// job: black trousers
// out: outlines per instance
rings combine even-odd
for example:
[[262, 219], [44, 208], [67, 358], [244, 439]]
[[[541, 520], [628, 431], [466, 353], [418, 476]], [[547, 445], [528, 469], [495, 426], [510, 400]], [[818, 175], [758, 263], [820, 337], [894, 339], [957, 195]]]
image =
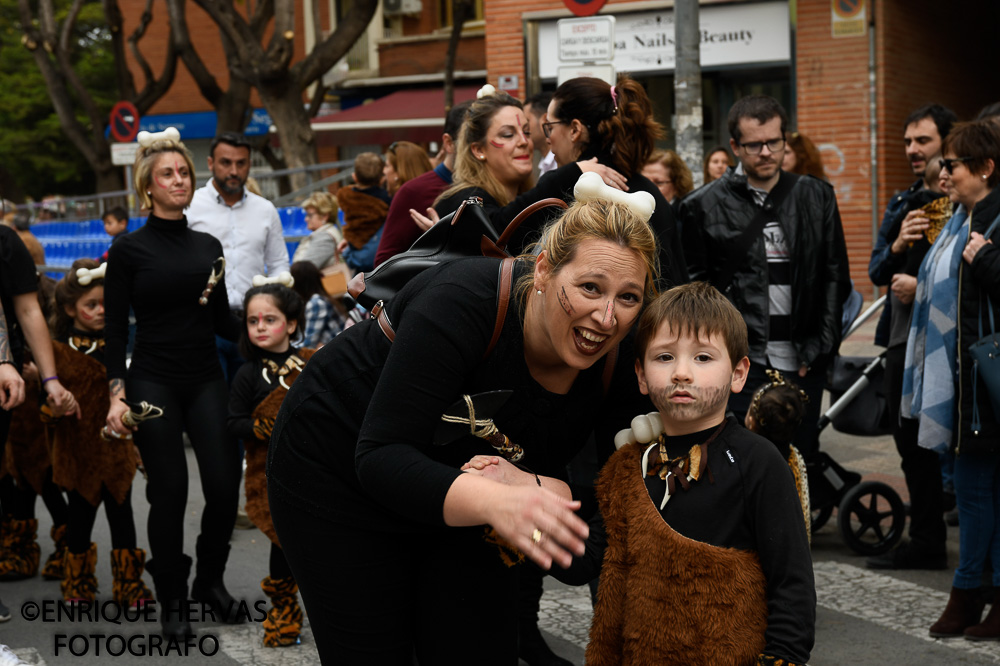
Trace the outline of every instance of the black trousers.
[[415, 663], [434, 665], [517, 665], [517, 580], [519, 567], [507, 568], [501, 562], [496, 548], [482, 541], [482, 528], [428, 530], [417, 534], [384, 533], [350, 526], [306, 512], [273, 490], [269, 493], [272, 518], [291, 570], [298, 583], [323, 665], [362, 664], [369, 666], [410, 666]]
[[175, 566], [184, 558], [184, 527], [188, 490], [188, 472], [182, 434], [187, 431], [196, 456], [205, 504], [202, 514], [200, 543], [211, 552], [227, 551], [236, 516], [241, 472], [239, 452], [234, 440], [226, 434], [225, 428], [228, 408], [228, 392], [225, 380], [220, 379], [198, 385], [172, 386], [142, 380], [128, 380], [127, 389], [129, 400], [147, 401], [164, 409], [163, 417], [141, 423], [134, 436], [148, 476], [146, 495], [150, 506], [147, 527], [151, 555], [158, 560], [162, 571]]
[[[25, 482], [18, 485], [14, 478], [9, 475], [0, 480], [0, 504], [2, 504], [4, 515], [19, 520], [32, 519], [36, 517], [36, 501], [38, 496], [32, 487]], [[53, 526], [64, 525], [68, 519], [68, 512], [67, 503], [60, 488], [52, 482], [52, 472], [50, 467], [43, 482], [41, 497], [52, 518]]]
[[[102, 486], [101, 501], [103, 503], [110, 530], [113, 549], [135, 549], [137, 542], [131, 500], [131, 487], [126, 495], [122, 504], [118, 504], [107, 488]], [[91, 542], [92, 532], [99, 506], [94, 506], [75, 491], [68, 491], [69, 519], [67, 529], [67, 546], [70, 552], [80, 554], [88, 550]]]
[[[785, 379], [797, 385], [809, 398], [803, 420], [792, 442], [807, 461], [819, 450], [819, 438], [818, 424], [821, 412], [821, 404], [826, 381], [826, 363], [818, 363], [803, 377], [799, 377], [796, 371], [781, 371]], [[759, 387], [770, 381], [765, 372], [769, 366], [751, 362], [749, 374], [743, 389], [740, 393], [731, 395], [728, 406], [742, 425], [751, 402], [753, 395]]]
[[945, 553], [947, 530], [943, 517], [944, 509], [940, 456], [937, 452], [918, 446], [918, 420], [900, 418], [900, 411], [905, 354], [905, 346], [901, 345], [886, 350], [885, 384], [890, 422], [896, 424], [893, 435], [897, 450], [901, 458], [901, 466], [910, 496], [910, 524], [909, 533], [913, 546], [929, 554]]

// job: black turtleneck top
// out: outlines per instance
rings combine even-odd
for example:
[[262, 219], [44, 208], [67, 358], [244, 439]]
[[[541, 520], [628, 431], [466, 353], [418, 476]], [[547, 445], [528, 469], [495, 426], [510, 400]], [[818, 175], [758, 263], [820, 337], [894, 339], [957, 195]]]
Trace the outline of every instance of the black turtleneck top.
[[[239, 322], [230, 313], [224, 278], [216, 284], [206, 305], [200, 305], [199, 300], [210, 276], [213, 264], [223, 253], [221, 243], [210, 234], [189, 230], [186, 219], [168, 220], [151, 214], [145, 226], [123, 237], [110, 248], [105, 282], [106, 362], [108, 379], [129, 378], [174, 385], [223, 378], [215, 343], [216, 334], [231, 340], [238, 338]], [[131, 364], [127, 371], [125, 361], [130, 306], [134, 311], [137, 325], [135, 346]]]

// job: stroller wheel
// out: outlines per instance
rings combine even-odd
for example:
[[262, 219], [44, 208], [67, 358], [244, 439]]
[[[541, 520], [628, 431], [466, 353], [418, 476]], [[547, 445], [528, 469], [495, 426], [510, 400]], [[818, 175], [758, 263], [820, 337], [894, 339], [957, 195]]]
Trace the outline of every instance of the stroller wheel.
[[812, 534], [814, 534], [825, 526], [832, 514], [834, 506], [828, 505], [821, 508], [811, 510], [811, 520], [810, 525]]
[[900, 539], [903, 533], [906, 515], [902, 500], [894, 489], [881, 482], [868, 481], [858, 484], [847, 492], [840, 503], [838, 520], [841, 533], [848, 546], [857, 553], [868, 556], [881, 554], [892, 548]]

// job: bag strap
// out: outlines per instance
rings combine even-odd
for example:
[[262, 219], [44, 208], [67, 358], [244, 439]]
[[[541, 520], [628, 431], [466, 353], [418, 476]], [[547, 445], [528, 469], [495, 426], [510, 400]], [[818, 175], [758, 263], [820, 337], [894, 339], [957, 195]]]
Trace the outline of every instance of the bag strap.
[[[484, 355], [484, 359], [492, 352], [499, 340], [510, 304], [513, 282], [513, 266], [516, 259], [512, 257], [507, 257], [501, 261], [499, 269], [499, 280], [497, 298], [497, 314], [493, 334]], [[376, 319], [378, 325], [391, 344], [394, 340], [395, 334], [394, 329], [386, 313], [384, 302], [380, 300], [371, 310], [372, 317]]]
[[[985, 294], [989, 318], [990, 333], [995, 339], [996, 331], [994, 319], [994, 312], [989, 294]], [[996, 219], [992, 222], [983, 235], [987, 241], [1000, 224], [1000, 214]], [[984, 332], [982, 310], [980, 305], [979, 312], [979, 320], [978, 324], [979, 330], [979, 339], [984, 338]]]
[[[765, 206], [757, 206], [757, 211], [750, 223], [736, 240], [723, 272], [715, 282], [715, 286], [723, 293], [727, 293], [737, 269], [744, 263], [746, 255], [752, 245], [763, 229], [771, 215], [779, 210], [786, 196], [792, 189], [797, 179], [793, 174], [782, 171], [777, 182], [765, 201]], [[765, 207], [769, 201], [771, 207]]]

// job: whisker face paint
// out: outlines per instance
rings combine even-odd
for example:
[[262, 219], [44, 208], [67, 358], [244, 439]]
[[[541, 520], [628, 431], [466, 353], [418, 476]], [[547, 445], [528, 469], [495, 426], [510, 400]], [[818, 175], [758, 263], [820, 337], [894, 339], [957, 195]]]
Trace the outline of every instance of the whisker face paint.
[[608, 301], [606, 311], [602, 323], [606, 327], [611, 325], [613, 321], [614, 317], [614, 305], [613, 301]]
[[504, 145], [492, 139], [489, 142], [490, 144], [499, 149], [503, 149]]
[[568, 316], [575, 316], [575, 311], [570, 303], [564, 287], [562, 287], [560, 292], [558, 295], [558, 300], [561, 306]]

